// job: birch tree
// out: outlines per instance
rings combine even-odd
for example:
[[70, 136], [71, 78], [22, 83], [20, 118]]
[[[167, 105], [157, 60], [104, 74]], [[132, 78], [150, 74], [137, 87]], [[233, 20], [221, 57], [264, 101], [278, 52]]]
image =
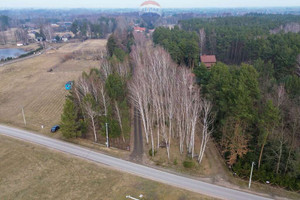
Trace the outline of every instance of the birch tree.
[[199, 164], [202, 161], [207, 144], [211, 135], [213, 131], [213, 126], [212, 128], [215, 119], [215, 115], [212, 114], [212, 103], [209, 101], [205, 99], [203, 99], [202, 110], [201, 122], [202, 128], [201, 144], [200, 149], [198, 160]]
[[[139, 110], [144, 129], [147, 145], [150, 139], [152, 150], [152, 155], [154, 155], [154, 150], [160, 147], [161, 142], [164, 142], [167, 152], [168, 158], [170, 158], [170, 151], [172, 138], [178, 138], [180, 151], [182, 154], [184, 151], [184, 146], [186, 146], [187, 152], [194, 156], [195, 146], [195, 138], [199, 129], [200, 114], [202, 110], [203, 101], [201, 99], [199, 87], [195, 83], [195, 78], [191, 71], [185, 67], [178, 66], [172, 60], [170, 56], [165, 50], [160, 47], [153, 47], [151, 43], [141, 36], [138, 36], [136, 44], [132, 49], [131, 56], [133, 63], [133, 77], [129, 86], [132, 103]], [[202, 160], [206, 145], [211, 131], [207, 129], [203, 131], [205, 134], [202, 147], [200, 159]], [[205, 116], [210, 116], [210, 110]], [[156, 130], [156, 135], [153, 133], [154, 127]], [[154, 141], [154, 135], [157, 141]], [[209, 105], [208, 101], [204, 101]]]

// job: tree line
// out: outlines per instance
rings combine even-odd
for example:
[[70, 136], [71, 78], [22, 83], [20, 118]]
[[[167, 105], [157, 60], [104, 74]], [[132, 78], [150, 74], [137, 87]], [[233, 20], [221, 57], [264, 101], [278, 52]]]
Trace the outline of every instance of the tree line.
[[[185, 20], [180, 21], [179, 23], [183, 30], [195, 32], [197, 33], [201, 42], [200, 46], [202, 54], [212, 54], [216, 55], [218, 60], [228, 64], [239, 64], [243, 62], [249, 61], [249, 59], [253, 59], [252, 53], [259, 54], [263, 52], [256, 48], [264, 45], [259, 43], [259, 42], [270, 36], [272, 30], [279, 27], [280, 25], [284, 25], [290, 23], [300, 23], [300, 17], [296, 15], [271, 15], [249, 14], [244, 16], [234, 17], [205, 18]], [[254, 47], [253, 43], [259, 45]], [[285, 42], [289, 42], [286, 39]]]
[[182, 30], [177, 26], [176, 26], [172, 29], [161, 27], [156, 28], [155, 32], [153, 34], [153, 42], [160, 45], [166, 49], [167, 49], [171, 56], [174, 61], [178, 64], [183, 64], [188, 66], [191, 67], [198, 64], [200, 52], [199, 46], [199, 42], [197, 34], [194, 32], [189, 32]]
[[115, 28], [116, 30], [117, 23], [116, 19], [112, 18], [100, 17], [102, 18], [100, 18], [94, 22], [90, 21], [86, 19], [80, 20], [78, 19], [73, 22], [70, 29], [76, 37], [83, 38], [90, 38], [95, 39], [100, 38], [104, 38], [110, 33], [114, 32]]
[[209, 70], [203, 65], [196, 67], [194, 71], [197, 77], [197, 81], [201, 85], [204, 96], [213, 102], [213, 111], [217, 113], [214, 125], [216, 130], [213, 135], [222, 155], [230, 167], [241, 177], [248, 177], [251, 169], [251, 162], [255, 160], [256, 164], [253, 179], [263, 182], [269, 181], [274, 185], [278, 185], [289, 189], [298, 191], [300, 188], [300, 184], [299, 180], [300, 174], [299, 168], [300, 164], [299, 147], [300, 137], [299, 133], [300, 125], [300, 98], [287, 90], [284, 83], [277, 84], [275, 76], [272, 71], [273, 67], [270, 61], [267, 65], [263, 60], [256, 60], [253, 65], [243, 64], [240, 66], [230, 66], [222, 63], [218, 63]]

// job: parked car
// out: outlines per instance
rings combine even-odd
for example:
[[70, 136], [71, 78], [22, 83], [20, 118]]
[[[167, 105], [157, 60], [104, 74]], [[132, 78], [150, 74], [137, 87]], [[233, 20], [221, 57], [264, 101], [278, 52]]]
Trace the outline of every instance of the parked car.
[[51, 129], [52, 134], [53, 133], [60, 129], [60, 126], [58, 125], [53, 126]]

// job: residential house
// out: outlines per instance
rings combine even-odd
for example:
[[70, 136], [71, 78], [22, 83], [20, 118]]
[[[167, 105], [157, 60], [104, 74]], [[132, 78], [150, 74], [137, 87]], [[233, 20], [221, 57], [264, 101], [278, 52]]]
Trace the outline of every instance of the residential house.
[[217, 59], [216, 61], [216, 56], [214, 55], [201, 55], [200, 58], [200, 62], [204, 64], [207, 68], [211, 68], [215, 63], [216, 65]]

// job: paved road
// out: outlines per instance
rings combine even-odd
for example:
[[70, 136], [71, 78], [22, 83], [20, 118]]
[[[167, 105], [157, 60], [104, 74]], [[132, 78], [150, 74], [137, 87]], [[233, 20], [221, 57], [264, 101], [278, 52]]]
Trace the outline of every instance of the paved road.
[[218, 186], [193, 179], [173, 174], [148, 167], [134, 163], [119, 159], [96, 152], [79, 146], [55, 139], [18, 129], [0, 125], [0, 134], [16, 138], [27, 141], [70, 154], [86, 159], [90, 160], [95, 162], [104, 164], [116, 169], [139, 176], [185, 189], [191, 190], [195, 192], [218, 198], [224, 199], [237, 200], [247, 200], [251, 199], [260, 200], [264, 200], [269, 199], [260, 196]]

